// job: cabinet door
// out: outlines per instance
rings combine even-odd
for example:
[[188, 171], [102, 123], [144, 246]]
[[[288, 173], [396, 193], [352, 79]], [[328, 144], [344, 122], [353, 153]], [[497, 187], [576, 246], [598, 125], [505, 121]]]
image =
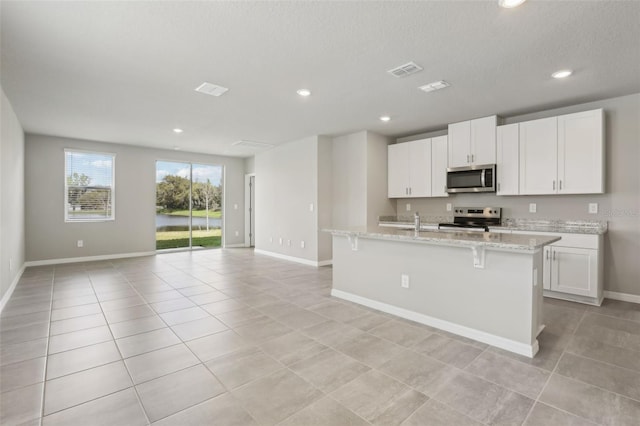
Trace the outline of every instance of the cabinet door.
[[431, 139], [431, 166], [432, 186], [431, 197], [445, 197], [449, 195], [446, 191], [446, 172], [448, 160], [448, 138], [445, 134], [445, 136], [436, 137]]
[[519, 195], [519, 126], [517, 123], [497, 127], [496, 173], [497, 177], [497, 195]]
[[549, 118], [519, 123], [519, 133], [520, 177], [519, 182], [521, 195], [544, 194], [556, 194], [557, 182], [557, 117]]
[[604, 193], [604, 145], [603, 122], [603, 109], [590, 111], [565, 115], [558, 117], [558, 193], [567, 194], [594, 193]]
[[497, 116], [487, 117], [471, 120], [470, 134], [471, 136], [471, 163], [477, 165], [496, 164], [496, 138]]
[[551, 263], [552, 255], [552, 248], [549, 246], [545, 246], [543, 250], [543, 290], [551, 290], [551, 277], [552, 261]]
[[470, 164], [471, 121], [466, 121], [448, 125], [448, 167], [455, 167], [466, 166]]
[[409, 168], [409, 197], [431, 197], [431, 139], [424, 139], [406, 143], [409, 148], [408, 154]]
[[409, 179], [409, 148], [407, 143], [401, 143], [388, 146], [388, 198], [397, 198], [408, 197]]
[[560, 292], [592, 297], [597, 297], [597, 275], [598, 271], [597, 258], [598, 250], [580, 248], [558, 247], [552, 247], [551, 290]]

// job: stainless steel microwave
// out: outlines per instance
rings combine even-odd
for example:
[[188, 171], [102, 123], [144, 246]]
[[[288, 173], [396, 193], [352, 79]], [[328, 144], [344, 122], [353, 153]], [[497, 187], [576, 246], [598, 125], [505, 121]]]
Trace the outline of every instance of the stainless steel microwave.
[[447, 192], [450, 193], [489, 192], [496, 192], [496, 164], [490, 164], [488, 165], [478, 165], [449, 168], [447, 170]]

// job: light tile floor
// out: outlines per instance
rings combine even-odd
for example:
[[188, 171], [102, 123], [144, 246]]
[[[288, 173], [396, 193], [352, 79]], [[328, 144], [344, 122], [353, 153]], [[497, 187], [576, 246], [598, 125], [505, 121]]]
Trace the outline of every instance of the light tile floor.
[[478, 425], [482, 424], [535, 425], [638, 425], [640, 421], [640, 305], [606, 300], [600, 308], [547, 299], [544, 306], [546, 328], [540, 337], [541, 351], [531, 360], [489, 346], [330, 297], [331, 268], [312, 268], [255, 254], [248, 248], [164, 254], [146, 258], [27, 268], [0, 320], [0, 423], [4, 425], [143, 425], [152, 423], [166, 425]]

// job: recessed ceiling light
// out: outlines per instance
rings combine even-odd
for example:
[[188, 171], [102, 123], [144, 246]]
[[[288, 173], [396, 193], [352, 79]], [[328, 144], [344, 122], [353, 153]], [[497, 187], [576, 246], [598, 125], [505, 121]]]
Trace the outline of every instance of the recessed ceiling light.
[[569, 70], [561, 70], [553, 73], [552, 76], [553, 78], [560, 79], [565, 78], [571, 75], [573, 71]]
[[499, 0], [499, 6], [503, 7], [504, 8], [513, 8], [518, 6], [525, 2], [527, 0]]
[[173, 132], [178, 133], [178, 134], [183, 132], [183, 130], [179, 128], [175, 128], [174, 127]]
[[177, 151], [181, 150], [181, 148], [177, 146], [173, 146], [175, 147], [173, 149]]
[[423, 86], [420, 86], [419, 89], [424, 91], [427, 92], [431, 92], [433, 91], [442, 89], [450, 86], [450, 84], [444, 80], [440, 80], [440, 81], [433, 82]]
[[299, 96], [307, 97], [311, 95], [311, 91], [307, 89], [299, 89], [298, 91], [297, 89], [297, 94], [301, 95]]
[[384, 122], [389, 122], [391, 119], [391, 117], [389, 116], [381, 116], [379, 119]]

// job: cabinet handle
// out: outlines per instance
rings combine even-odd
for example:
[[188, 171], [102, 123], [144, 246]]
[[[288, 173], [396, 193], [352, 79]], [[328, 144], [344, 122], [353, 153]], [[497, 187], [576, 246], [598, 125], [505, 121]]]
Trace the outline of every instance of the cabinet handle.
[[562, 190], [562, 180], [560, 180], [559, 183], [559, 190]]
[[409, 191], [408, 193], [408, 187], [405, 187], [405, 195], [408, 195]]
[[471, 162], [470, 161], [470, 157], [471, 156], [467, 155], [467, 163]]
[[554, 192], [556, 188], [556, 182], [557, 181], [553, 180], [553, 188]]
[[550, 250], [546, 250], [546, 260], [549, 260], [549, 256]]
[[413, 194], [412, 193], [412, 189], [413, 188], [409, 187], [409, 195]]
[[556, 253], [554, 250], [553, 255], [553, 260], [556, 261]]
[[474, 154], [472, 154], [471, 157], [471, 161], [473, 164], [474, 160]]
[[497, 190], [500, 191], [501, 185], [499, 182], [497, 185]]

